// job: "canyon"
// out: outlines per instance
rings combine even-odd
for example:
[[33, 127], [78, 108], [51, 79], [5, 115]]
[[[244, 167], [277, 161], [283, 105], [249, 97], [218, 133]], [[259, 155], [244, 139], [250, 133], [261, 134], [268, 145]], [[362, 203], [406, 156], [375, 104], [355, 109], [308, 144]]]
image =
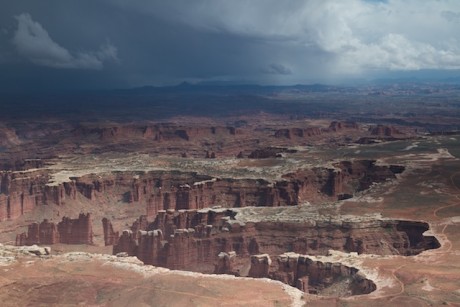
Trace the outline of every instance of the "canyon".
[[[431, 213], [424, 197], [432, 197], [434, 191], [445, 187], [419, 180], [418, 173], [434, 169], [443, 163], [455, 163], [455, 157], [451, 155], [449, 139], [433, 139], [412, 127], [329, 119], [290, 118], [261, 114], [251, 118], [243, 116], [223, 120], [187, 118], [190, 122], [184, 125], [184, 118], [174, 118], [166, 122], [119, 123], [114, 122], [42, 124], [47, 128], [38, 133], [36, 127], [26, 124], [7, 129], [0, 153], [0, 242], [33, 249], [46, 246], [48, 252], [38, 252], [43, 261], [67, 263], [68, 252], [80, 252], [79, 256], [97, 263], [104, 260], [121, 267], [130, 262], [128, 272], [165, 269], [165, 276], [187, 273], [208, 282], [209, 276], [235, 280], [271, 281], [276, 285], [282, 285], [306, 301], [345, 302], [351, 298], [367, 301], [381, 297], [394, 290], [398, 283], [387, 268], [392, 260], [408, 265], [445, 252], [446, 242], [442, 230], [447, 220], [426, 219]], [[414, 206], [408, 211], [399, 211], [407, 202], [402, 185], [412, 182], [423, 188], [423, 194], [413, 194]], [[100, 257], [87, 252], [107, 254]], [[420, 198], [419, 208], [414, 202]]]
[[[326, 274], [331, 280], [354, 277], [358, 270], [353, 268], [342, 268], [339, 263], [334, 265], [332, 272], [330, 263], [325, 270], [322, 263], [309, 261], [305, 256], [297, 257], [304, 267], [308, 263], [307, 268], [295, 269], [297, 262], [288, 266], [285, 254], [318, 255], [327, 255], [329, 250], [342, 251], [347, 253], [408, 256], [418, 254], [426, 250], [439, 248], [440, 244], [435, 237], [422, 235], [430, 228], [428, 224], [419, 222], [386, 220], [348, 220], [343, 217], [328, 218], [313, 215], [300, 222], [277, 221], [273, 222], [243, 222], [238, 220], [238, 215], [245, 213], [228, 209], [212, 209], [208, 210], [170, 210], [160, 212], [155, 220], [149, 223], [145, 216], [141, 217], [127, 230], [123, 231], [113, 249], [113, 254], [135, 256], [146, 264], [174, 269], [240, 276], [259, 277], [269, 277], [297, 287], [301, 290], [313, 293], [321, 278], [317, 275]], [[362, 286], [350, 285], [354, 290], [350, 293], [363, 294], [376, 290], [371, 281], [361, 277], [356, 282]], [[298, 280], [309, 276], [306, 281], [298, 283]], [[331, 286], [335, 282], [331, 281], [327, 286]], [[277, 263], [270, 260], [277, 259]]]
[[118, 172], [91, 174], [78, 177], [69, 177], [69, 181], [58, 183], [50, 182], [51, 176], [47, 171], [40, 170], [18, 171], [0, 171], [0, 220], [15, 219], [39, 206], [54, 205], [63, 206], [66, 200], [76, 200], [80, 195], [92, 202], [101, 203], [107, 197], [126, 203], [138, 203], [145, 206], [148, 218], [154, 217], [161, 210], [201, 209], [221, 205], [231, 208], [249, 206], [290, 206], [299, 204], [300, 199], [320, 200], [341, 198], [369, 188], [371, 184], [393, 179], [404, 170], [404, 166], [392, 165], [377, 165], [373, 160], [358, 160], [354, 161], [343, 161], [333, 164], [329, 167], [317, 167], [310, 169], [302, 169], [282, 175], [280, 180], [272, 182], [262, 179], [244, 179], [220, 178], [196, 173], [159, 171], [139, 172]]

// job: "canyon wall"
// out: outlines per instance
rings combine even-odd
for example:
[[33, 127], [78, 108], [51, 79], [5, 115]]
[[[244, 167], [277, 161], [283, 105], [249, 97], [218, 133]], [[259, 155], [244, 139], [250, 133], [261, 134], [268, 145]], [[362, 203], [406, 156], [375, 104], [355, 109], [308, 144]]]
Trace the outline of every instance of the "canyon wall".
[[372, 136], [385, 137], [391, 137], [399, 135], [402, 135], [403, 133], [399, 131], [396, 127], [392, 126], [381, 125], [377, 125], [369, 128], [369, 131]]
[[114, 231], [113, 226], [110, 220], [104, 217], [102, 220], [103, 230], [104, 242], [105, 246], [116, 245], [118, 242], [119, 233], [118, 231]]
[[64, 205], [67, 199], [74, 200], [81, 197], [98, 204], [109, 201], [118, 201], [130, 203], [139, 203], [145, 206], [148, 218], [154, 218], [160, 210], [202, 209], [218, 205], [226, 207], [265, 206], [289, 206], [299, 204], [300, 199], [306, 200], [342, 199], [352, 195], [357, 191], [365, 190], [373, 183], [395, 178], [395, 174], [402, 172], [405, 167], [397, 166], [381, 166], [370, 160], [336, 162], [332, 167], [319, 167], [301, 170], [283, 175], [281, 180], [272, 182], [262, 179], [242, 179], [216, 178], [191, 172], [185, 173], [176, 171], [120, 172], [87, 175], [80, 177], [71, 177], [70, 181], [59, 184], [48, 184], [50, 176], [46, 171], [14, 172], [0, 172], [0, 220], [15, 219], [39, 205]]
[[[248, 134], [246, 135], [257, 134], [259, 137], [264, 135], [256, 132], [260, 130], [254, 130], [254, 127], [245, 125], [227, 125], [227, 126], [207, 124], [202, 125], [198, 124], [186, 125], [164, 122], [166, 123], [144, 124], [131, 124], [107, 126], [80, 125], [73, 130], [73, 136], [80, 138], [97, 138], [99, 141], [108, 142], [118, 141], [124, 139], [137, 139], [141, 138], [159, 142], [164, 141], [195, 141], [204, 139], [221, 138], [231, 138], [240, 135]], [[277, 138], [285, 138], [290, 139], [301, 138], [305, 138], [348, 129], [355, 130], [360, 129], [357, 123], [349, 121], [333, 121], [328, 128], [324, 128], [312, 126], [307, 126], [300, 123], [294, 126], [281, 129], [271, 129], [267, 127], [265, 129], [267, 136], [272, 133]]]
[[[326, 294], [325, 291], [330, 291], [335, 296], [341, 296], [341, 297], [354, 295], [367, 294], [377, 289], [375, 283], [361, 274], [358, 269], [339, 263], [324, 262], [315, 260], [308, 256], [291, 253], [286, 253], [277, 257], [276, 262], [266, 270], [265, 277], [280, 281], [312, 294]], [[258, 262], [255, 266], [261, 266]]]
[[63, 217], [62, 221], [56, 224], [45, 219], [42, 223], [33, 223], [29, 225], [27, 233], [18, 234], [16, 238], [16, 245], [51, 244], [63, 243], [66, 244], [93, 244], [93, 236], [91, 215], [89, 214], [80, 214], [77, 219], [72, 219], [67, 217]]
[[101, 141], [106, 142], [110, 142], [123, 139], [132, 139], [141, 138], [159, 142], [164, 141], [190, 141], [195, 139], [213, 136], [225, 137], [226, 136], [232, 136], [243, 133], [240, 129], [230, 126], [215, 126], [205, 125], [201, 126], [197, 125], [192, 126], [188, 126], [172, 123], [156, 123], [158, 124], [136, 125], [131, 124], [125, 125], [119, 125], [104, 127], [78, 126], [73, 132], [74, 136], [80, 137], [96, 137]]
[[194, 173], [164, 172], [131, 173], [114, 173], [104, 176], [89, 175], [74, 179], [72, 184], [77, 192], [92, 200], [96, 200], [101, 195], [114, 195], [120, 200], [128, 202], [141, 202], [146, 204], [146, 210], [148, 218], [154, 218], [160, 210], [202, 209], [219, 205], [227, 207], [262, 206], [282, 206], [297, 205], [300, 199], [306, 200], [324, 197], [339, 198], [344, 194], [352, 194], [357, 191], [365, 190], [373, 183], [395, 178], [395, 174], [402, 172], [404, 167], [383, 166], [375, 165], [375, 161], [359, 160], [351, 162], [342, 162], [335, 164], [333, 168], [316, 168], [303, 170], [283, 176], [283, 180], [272, 182], [261, 179], [243, 179], [215, 178]]
[[134, 233], [134, 226], [129, 230], [123, 232], [113, 250], [114, 254], [124, 252], [137, 257], [145, 263], [175, 269], [182, 269], [210, 273], [222, 270], [228, 270], [228, 265], [222, 263], [221, 253], [236, 253], [232, 262], [233, 275], [242, 275], [243, 265], [252, 255], [266, 254], [273, 258], [286, 252], [313, 255], [326, 255], [329, 250], [386, 255], [415, 255], [425, 250], [440, 247], [435, 237], [422, 235], [429, 228], [428, 224], [419, 222], [390, 220], [347, 221], [313, 220], [306, 222], [268, 222], [244, 223], [234, 220], [235, 212], [227, 209], [212, 209], [210, 210], [199, 210], [161, 211], [155, 220]]
[[4, 171], [0, 173], [0, 220], [11, 219], [15, 219], [27, 212], [31, 211], [38, 205], [44, 204], [53, 193], [48, 189], [46, 187], [49, 177], [47, 173], [42, 171], [18, 172]]

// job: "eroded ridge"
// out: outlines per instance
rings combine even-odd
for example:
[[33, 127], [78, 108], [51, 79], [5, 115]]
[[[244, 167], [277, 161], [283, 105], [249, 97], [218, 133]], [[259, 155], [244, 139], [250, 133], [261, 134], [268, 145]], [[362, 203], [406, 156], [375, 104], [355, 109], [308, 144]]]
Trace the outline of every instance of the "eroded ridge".
[[328, 296], [337, 296], [344, 297], [354, 295], [368, 294], [376, 290], [376, 284], [371, 280], [365, 277], [357, 268], [348, 266], [339, 262], [326, 262], [315, 259], [307, 255], [302, 255], [295, 253], [289, 252], [280, 255], [276, 257], [276, 261], [272, 261], [268, 254], [255, 255], [251, 256], [251, 267], [249, 272], [249, 276], [262, 278], [267, 277], [287, 284], [295, 287], [304, 292]]
[[[105, 245], [113, 245], [113, 254], [121, 256], [135, 256], [145, 264], [172, 269], [215, 274], [227, 274], [236, 276], [260, 278], [265, 277], [280, 281], [306, 292], [324, 295], [346, 296], [370, 293], [376, 289], [374, 282], [361, 274], [357, 268], [337, 262], [321, 261], [313, 257], [329, 255], [330, 250], [359, 254], [396, 255], [409, 256], [418, 254], [426, 250], [438, 248], [440, 244], [434, 236], [423, 235], [430, 228], [426, 222], [384, 219], [376, 216], [355, 217], [351, 216], [331, 216], [321, 215], [307, 205], [299, 207], [266, 208], [252, 207], [231, 209], [221, 208], [194, 210], [161, 210], [152, 222], [144, 215], [136, 220], [130, 228], [121, 232], [115, 231], [111, 221], [105, 217], [102, 222]], [[46, 220], [39, 224], [35, 223], [29, 226], [28, 232], [17, 236], [16, 245], [67, 243], [80, 244], [92, 244], [92, 222], [89, 214], [80, 214], [78, 219], [63, 218], [62, 222], [55, 224]]]
[[[243, 222], [238, 218], [239, 210], [223, 209], [200, 210], [160, 211], [154, 222], [149, 222], [145, 216], [138, 219], [129, 230], [123, 231], [113, 248], [113, 254], [136, 256], [146, 264], [174, 269], [187, 270], [204, 273], [231, 274], [236, 276], [267, 277], [281, 281], [307, 292], [328, 294], [326, 288], [333, 287], [335, 295], [343, 296], [369, 293], [376, 289], [375, 283], [358, 273], [358, 269], [337, 263], [323, 263], [311, 260], [310, 255], [327, 255], [330, 250], [342, 251], [348, 253], [409, 256], [418, 254], [425, 250], [437, 248], [441, 246], [435, 237], [422, 234], [430, 228], [427, 223], [411, 221], [365, 218], [357, 218], [353, 219], [344, 217], [334, 220], [324, 216], [312, 215], [310, 221], [296, 222], [289, 221]], [[276, 264], [270, 259], [277, 259]]]
[[39, 206], [48, 205], [62, 206], [69, 203], [82, 201], [97, 205], [108, 205], [113, 202], [134, 203], [145, 206], [148, 218], [154, 218], [160, 210], [177, 209], [200, 209], [221, 205], [227, 207], [266, 206], [287, 206], [298, 205], [304, 200], [315, 202], [348, 198], [352, 197], [354, 193], [366, 190], [373, 184], [395, 179], [396, 175], [404, 171], [404, 167], [396, 165], [378, 165], [375, 160], [356, 160], [352, 161], [342, 161], [326, 166], [301, 169], [281, 175], [279, 179], [249, 178], [223, 178], [200, 174], [196, 172], [164, 171], [118, 171], [88, 174], [80, 176], [70, 176], [62, 182], [55, 181], [55, 175], [50, 169], [42, 169], [27, 171], [0, 171], [0, 220], [17, 219]]
[[[327, 166], [302, 169], [286, 174], [275, 180], [239, 178], [222, 178], [190, 172], [168, 171], [123, 171], [82, 175], [63, 182], [52, 182], [53, 175], [47, 170], [33, 170], [29, 172], [4, 172], [0, 178], [0, 185], [7, 204], [2, 216], [15, 220], [36, 205], [52, 205], [65, 206], [68, 201], [83, 199], [89, 204], [106, 206], [113, 201], [144, 206], [146, 214], [141, 216], [126, 230], [118, 229], [106, 215], [102, 219], [102, 232], [105, 246], [113, 245], [113, 255], [135, 256], [146, 264], [172, 269], [247, 277], [267, 277], [295, 287], [305, 292], [327, 295], [344, 296], [370, 293], [376, 288], [375, 284], [360, 273], [357, 268], [337, 262], [324, 262], [310, 257], [327, 254], [330, 250], [361, 254], [414, 256], [425, 250], [440, 247], [436, 237], [423, 235], [429, 228], [428, 223], [385, 219], [375, 216], [339, 216], [332, 214], [319, 214], [317, 207], [301, 201], [309, 198], [313, 201], [345, 199], [366, 190], [374, 184], [396, 179], [396, 175], [404, 171], [404, 167], [396, 165], [379, 165], [373, 160], [336, 161]], [[58, 223], [47, 220], [29, 225], [27, 232], [17, 235], [16, 245], [68, 243], [66, 244], [94, 244], [93, 220], [101, 217], [87, 213], [74, 219], [65, 217]]]

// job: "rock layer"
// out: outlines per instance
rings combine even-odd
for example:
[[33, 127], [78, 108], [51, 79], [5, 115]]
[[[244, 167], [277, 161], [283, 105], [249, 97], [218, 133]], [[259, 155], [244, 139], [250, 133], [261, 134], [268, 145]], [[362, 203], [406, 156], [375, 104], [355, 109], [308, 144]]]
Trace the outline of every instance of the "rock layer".
[[277, 257], [276, 264], [269, 268], [265, 277], [281, 281], [292, 286], [294, 286], [303, 291], [314, 294], [318, 294], [338, 296], [347, 296], [365, 294], [370, 293], [376, 289], [375, 283], [364, 276], [356, 268], [347, 266], [338, 262], [334, 263], [315, 260], [305, 255], [300, 255], [293, 253], [286, 253]]
[[233, 219], [236, 213], [231, 210], [220, 209], [202, 210], [161, 211], [155, 221], [134, 233], [133, 230], [124, 231], [113, 249], [114, 254], [124, 252], [137, 257], [145, 263], [175, 269], [183, 269], [210, 273], [227, 269], [230, 264], [223, 264], [220, 254], [234, 252], [237, 257], [232, 261], [233, 275], [244, 275], [244, 265], [248, 263], [252, 256], [263, 253], [272, 258], [287, 252], [314, 255], [326, 255], [329, 250], [386, 255], [415, 255], [427, 249], [432, 249], [440, 246], [435, 237], [422, 235], [429, 228], [428, 224], [420, 222], [389, 220], [345, 221], [341, 222], [331, 221], [327, 219], [300, 223], [288, 222], [265, 222], [243, 223]]
[[111, 200], [145, 205], [148, 218], [154, 218], [160, 210], [200, 209], [221, 205], [227, 207], [266, 206], [276, 206], [297, 205], [302, 200], [313, 200], [329, 198], [342, 199], [344, 194], [351, 195], [357, 191], [365, 190], [373, 183], [395, 178], [395, 174], [402, 172], [405, 168], [398, 166], [381, 166], [371, 160], [341, 161], [330, 167], [317, 167], [283, 175], [281, 180], [273, 182], [262, 179], [242, 179], [218, 178], [192, 173], [158, 171], [142, 172], [118, 172], [86, 175], [81, 177], [71, 177], [69, 182], [58, 184], [49, 184], [50, 175], [44, 170], [25, 172], [0, 172], [0, 220], [15, 219], [41, 205], [65, 205], [66, 199], [75, 200], [82, 196], [91, 202], [98, 203], [106, 201], [109, 196]]
[[16, 245], [51, 244], [61, 243], [68, 244], [93, 244], [93, 236], [91, 216], [90, 214], [80, 214], [78, 218], [74, 219], [63, 217], [62, 221], [56, 224], [45, 219], [43, 222], [29, 225], [27, 233], [18, 234], [16, 238]]

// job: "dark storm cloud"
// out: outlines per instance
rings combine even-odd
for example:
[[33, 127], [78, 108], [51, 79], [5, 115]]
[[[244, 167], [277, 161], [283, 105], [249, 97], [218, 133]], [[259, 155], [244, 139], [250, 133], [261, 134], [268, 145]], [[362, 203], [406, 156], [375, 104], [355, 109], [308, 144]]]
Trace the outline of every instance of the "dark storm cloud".
[[16, 47], [19, 54], [25, 57], [35, 64], [45, 66], [56, 68], [94, 69], [102, 69], [104, 61], [110, 60], [117, 61], [117, 49], [109, 43], [104, 44], [98, 51], [88, 52], [78, 52], [74, 55], [51, 39], [46, 30], [37, 22], [33, 21], [29, 14], [23, 13], [16, 17], [18, 22], [18, 26], [13, 38], [13, 42]]
[[377, 72], [393, 72], [427, 70], [460, 70], [460, 47], [457, 22], [460, 11], [460, 0], [396, 0], [380, 1], [358, 0], [293, 0], [287, 1], [271, 0], [233, 1], [215, 0], [130, 0], [100, 0], [88, 1], [54, 0], [18, 0], [2, 4], [0, 12], [0, 89], [17, 88], [101, 88], [172, 84], [184, 81], [226, 81], [285, 84], [317, 82], [371, 76]]
[[292, 74], [292, 70], [289, 68], [281, 64], [277, 63], [273, 63], [271, 64], [263, 70], [264, 73], [271, 74], [288, 75]]

